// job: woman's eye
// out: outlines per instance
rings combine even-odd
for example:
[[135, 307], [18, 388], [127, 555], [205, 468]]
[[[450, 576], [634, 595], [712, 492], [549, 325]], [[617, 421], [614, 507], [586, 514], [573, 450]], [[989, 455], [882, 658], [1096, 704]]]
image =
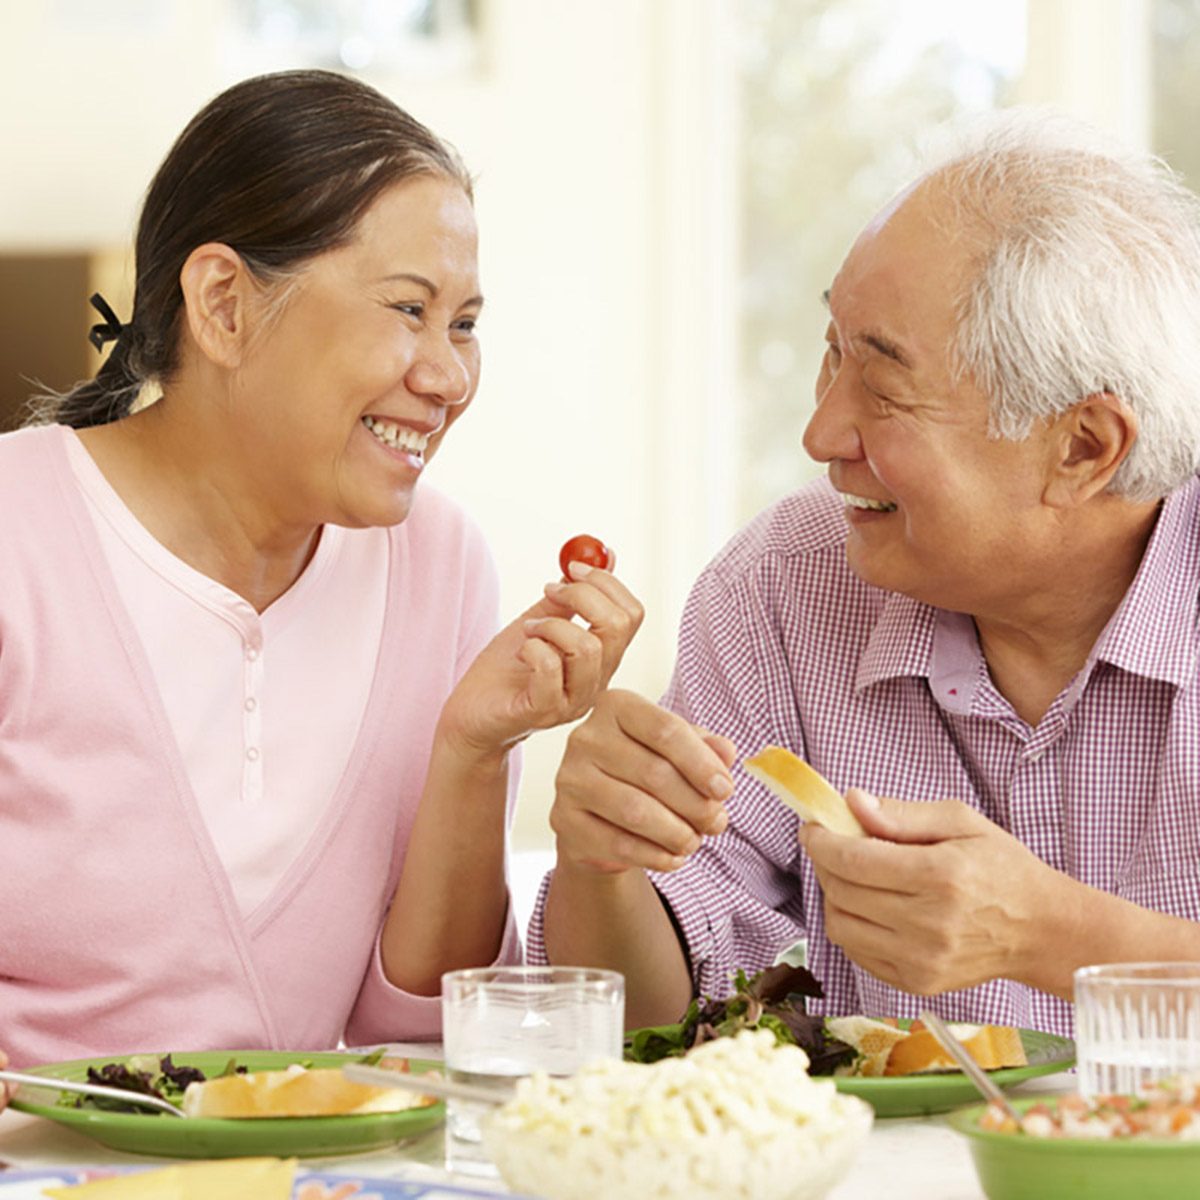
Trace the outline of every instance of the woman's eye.
[[419, 319], [423, 315], [424, 309], [424, 305], [417, 303], [400, 303], [391, 305], [392, 308], [405, 315]]
[[841, 352], [839, 347], [834, 343], [828, 341], [826, 351], [826, 359], [830, 367], [835, 369], [840, 365], [841, 357]]
[[477, 326], [477, 317], [465, 317], [455, 322], [453, 328], [458, 332], [466, 334], [473, 334]]

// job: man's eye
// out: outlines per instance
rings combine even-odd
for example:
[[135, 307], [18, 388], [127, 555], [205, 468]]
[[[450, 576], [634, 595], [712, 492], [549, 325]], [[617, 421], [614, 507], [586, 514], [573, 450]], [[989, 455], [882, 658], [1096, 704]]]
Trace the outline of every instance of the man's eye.
[[840, 364], [842, 355], [839, 347], [834, 343], [828, 341], [826, 351], [826, 358], [828, 363], [831, 368], [835, 368]]

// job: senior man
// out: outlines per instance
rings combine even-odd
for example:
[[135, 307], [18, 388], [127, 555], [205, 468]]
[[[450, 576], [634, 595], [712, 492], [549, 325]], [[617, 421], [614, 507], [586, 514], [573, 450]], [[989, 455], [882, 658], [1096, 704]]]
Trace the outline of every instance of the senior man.
[[[1197, 678], [1200, 510], [1200, 203], [1154, 161], [1094, 147], [1076, 128], [1010, 117], [973, 146], [920, 178], [864, 228], [829, 289], [827, 346], [804, 444], [829, 477], [782, 500], [735, 537], [698, 579], [683, 618], [676, 671], [661, 707], [628, 692], [610, 692], [569, 739], [552, 816], [559, 858], [531, 927], [531, 953], [623, 970], [632, 1025], [677, 1019], [693, 994], [726, 995], [734, 968], [759, 969], [800, 936], [826, 993], [823, 1011], [915, 1015], [928, 995], [943, 1016], [1071, 1032], [1072, 971], [1083, 963], [1200, 958], [1200, 696]], [[870, 839], [851, 839], [805, 825], [734, 763], [771, 742], [791, 747], [845, 792]]]

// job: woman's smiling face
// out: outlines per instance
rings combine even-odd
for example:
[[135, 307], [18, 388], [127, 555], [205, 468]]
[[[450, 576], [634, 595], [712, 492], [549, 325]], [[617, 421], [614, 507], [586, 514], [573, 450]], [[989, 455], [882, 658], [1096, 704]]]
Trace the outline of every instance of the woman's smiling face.
[[351, 243], [317, 257], [289, 282], [278, 317], [268, 317], [239, 367], [232, 419], [254, 454], [264, 501], [286, 522], [353, 526], [392, 525], [406, 519], [422, 468], [476, 392], [481, 357], [474, 327], [482, 305], [477, 271], [477, 233], [472, 203], [459, 185], [440, 176], [422, 174], [386, 190], [364, 214]]
[[829, 465], [829, 479], [846, 500], [848, 561], [864, 581], [947, 608], [973, 613], [990, 606], [1008, 585], [1025, 586], [1033, 563], [1027, 552], [1047, 532], [1042, 497], [1053, 449], [1047, 430], [1038, 429], [1020, 443], [988, 436], [988, 400], [969, 379], [954, 378], [949, 351], [957, 328], [956, 303], [972, 267], [967, 239], [951, 237], [937, 207], [936, 181], [905, 197], [866, 228], [850, 252], [829, 293], [828, 345], [817, 384], [817, 408], [803, 436], [810, 456]]

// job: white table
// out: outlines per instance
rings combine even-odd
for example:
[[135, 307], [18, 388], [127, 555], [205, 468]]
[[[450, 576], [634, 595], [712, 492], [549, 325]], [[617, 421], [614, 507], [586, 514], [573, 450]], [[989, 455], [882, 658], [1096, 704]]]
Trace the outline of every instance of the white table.
[[[918, 1200], [983, 1200], [965, 1140], [937, 1117], [877, 1120], [864, 1150], [846, 1180], [829, 1195], [829, 1200]], [[18, 1169], [85, 1164], [146, 1163], [149, 1159], [110, 1150], [53, 1122], [10, 1110], [0, 1113], [0, 1161]], [[392, 1149], [346, 1157], [303, 1161], [310, 1168], [389, 1178], [452, 1182], [468, 1188], [481, 1182], [468, 1176], [447, 1174], [443, 1166], [443, 1130], [439, 1128]], [[1075, 1090], [1075, 1077], [1067, 1073], [1031, 1080], [1022, 1090], [1028, 1092], [1057, 1092]], [[435, 1057], [429, 1045], [395, 1047], [392, 1052], [427, 1058]]]

